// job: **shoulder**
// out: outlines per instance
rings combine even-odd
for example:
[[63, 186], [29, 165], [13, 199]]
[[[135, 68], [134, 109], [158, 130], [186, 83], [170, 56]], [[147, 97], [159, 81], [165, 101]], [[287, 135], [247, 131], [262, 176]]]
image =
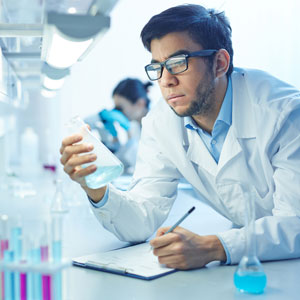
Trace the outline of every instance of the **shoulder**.
[[267, 72], [261, 70], [253, 69], [247, 69], [235, 68], [235, 69], [232, 75], [232, 81], [233, 87], [237, 85], [241, 85], [247, 92], [255, 104], [271, 106], [280, 107], [285, 106], [289, 102], [293, 102], [295, 99], [298, 103], [300, 98], [300, 93], [298, 89], [287, 83], [275, 77]]
[[[296, 88], [264, 71], [251, 69], [236, 69], [232, 75], [233, 95], [233, 101], [243, 103], [240, 105], [235, 104], [240, 108], [243, 107], [246, 114], [252, 111], [253, 120], [259, 136], [262, 136], [267, 139], [266, 134], [278, 132], [283, 125], [287, 122], [296, 110], [299, 117], [300, 105], [300, 92]], [[262, 127], [266, 130], [261, 130]]]

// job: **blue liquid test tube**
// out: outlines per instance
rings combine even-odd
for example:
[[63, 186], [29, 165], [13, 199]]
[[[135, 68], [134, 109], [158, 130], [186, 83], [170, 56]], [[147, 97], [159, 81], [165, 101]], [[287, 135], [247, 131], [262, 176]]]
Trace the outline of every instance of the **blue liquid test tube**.
[[[52, 258], [54, 263], [61, 263], [62, 257], [62, 230], [63, 216], [59, 214], [56, 214], [52, 216]], [[62, 276], [61, 272], [56, 272], [58, 273], [54, 274], [53, 281], [53, 287], [52, 285], [53, 290], [52, 295], [54, 295], [54, 299], [57, 300], [61, 300], [62, 298]]]
[[[4, 271], [4, 299], [6, 300], [10, 300], [14, 299], [14, 280], [13, 273], [9, 271]], [[8, 262], [9, 263], [13, 262], [13, 252], [10, 250], [5, 250], [4, 253], [4, 262]]]
[[[40, 300], [42, 299], [42, 279], [41, 274], [37, 273], [34, 273], [33, 276], [33, 299]], [[31, 250], [32, 256], [32, 260], [33, 264], [40, 264], [41, 262], [41, 252], [40, 245], [38, 241], [35, 241], [34, 246], [35, 247]]]

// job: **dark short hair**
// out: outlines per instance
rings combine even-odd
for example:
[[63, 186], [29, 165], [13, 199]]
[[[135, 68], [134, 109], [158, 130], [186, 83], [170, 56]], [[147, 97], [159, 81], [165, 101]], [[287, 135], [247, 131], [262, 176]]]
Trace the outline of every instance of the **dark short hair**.
[[[205, 49], [226, 49], [230, 56], [230, 64], [227, 73], [227, 77], [233, 72], [233, 53], [231, 37], [231, 27], [227, 18], [223, 12], [218, 12], [213, 9], [207, 9], [202, 6], [194, 4], [185, 4], [170, 8], [152, 17], [144, 27], [141, 33], [141, 38], [146, 50], [151, 51], [151, 41], [154, 39], [159, 39], [170, 33], [187, 31], [192, 40], [198, 43]], [[215, 56], [212, 56], [207, 58], [212, 62]]]
[[118, 83], [118, 84], [114, 89], [112, 93], [113, 97], [115, 95], [119, 95], [124, 97], [129, 100], [132, 104], [136, 103], [138, 99], [142, 98], [145, 100], [147, 109], [149, 106], [150, 100], [148, 97], [148, 88], [153, 84], [149, 81], [145, 83], [141, 82], [139, 79], [131, 78], [126, 78]]

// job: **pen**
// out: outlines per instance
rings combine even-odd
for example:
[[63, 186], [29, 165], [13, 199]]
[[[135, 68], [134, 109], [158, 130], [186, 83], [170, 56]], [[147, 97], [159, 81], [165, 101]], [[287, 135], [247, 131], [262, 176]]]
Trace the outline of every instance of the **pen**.
[[169, 233], [173, 231], [186, 217], [194, 211], [195, 207], [193, 206], [190, 210], [177, 221], [169, 230], [164, 233], [164, 235]]
[[[181, 217], [169, 230], [164, 233], [164, 235], [165, 235], [171, 232], [186, 218], [190, 213], [194, 211], [195, 207], [193, 206], [190, 210]], [[152, 245], [151, 247], [150, 245], [150, 251], [154, 250], [153, 249]]]

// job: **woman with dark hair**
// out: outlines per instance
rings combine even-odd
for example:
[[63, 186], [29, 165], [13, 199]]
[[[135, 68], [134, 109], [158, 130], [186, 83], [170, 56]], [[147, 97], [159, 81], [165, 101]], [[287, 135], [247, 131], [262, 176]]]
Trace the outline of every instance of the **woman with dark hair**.
[[[103, 143], [113, 152], [114, 152], [123, 163], [127, 173], [132, 173], [135, 164], [136, 158], [137, 147], [140, 136], [141, 126], [141, 120], [147, 113], [149, 109], [150, 100], [148, 96], [148, 88], [153, 84], [150, 82], [143, 83], [139, 79], [131, 78], [126, 78], [118, 83], [112, 92], [112, 96], [114, 103], [114, 108], [110, 110], [105, 109], [101, 110], [98, 114], [90, 116], [85, 119], [85, 122], [90, 125], [92, 130], [97, 130]], [[127, 141], [122, 143], [122, 142], [118, 136], [118, 128], [115, 127], [122, 127], [127, 133]]]

